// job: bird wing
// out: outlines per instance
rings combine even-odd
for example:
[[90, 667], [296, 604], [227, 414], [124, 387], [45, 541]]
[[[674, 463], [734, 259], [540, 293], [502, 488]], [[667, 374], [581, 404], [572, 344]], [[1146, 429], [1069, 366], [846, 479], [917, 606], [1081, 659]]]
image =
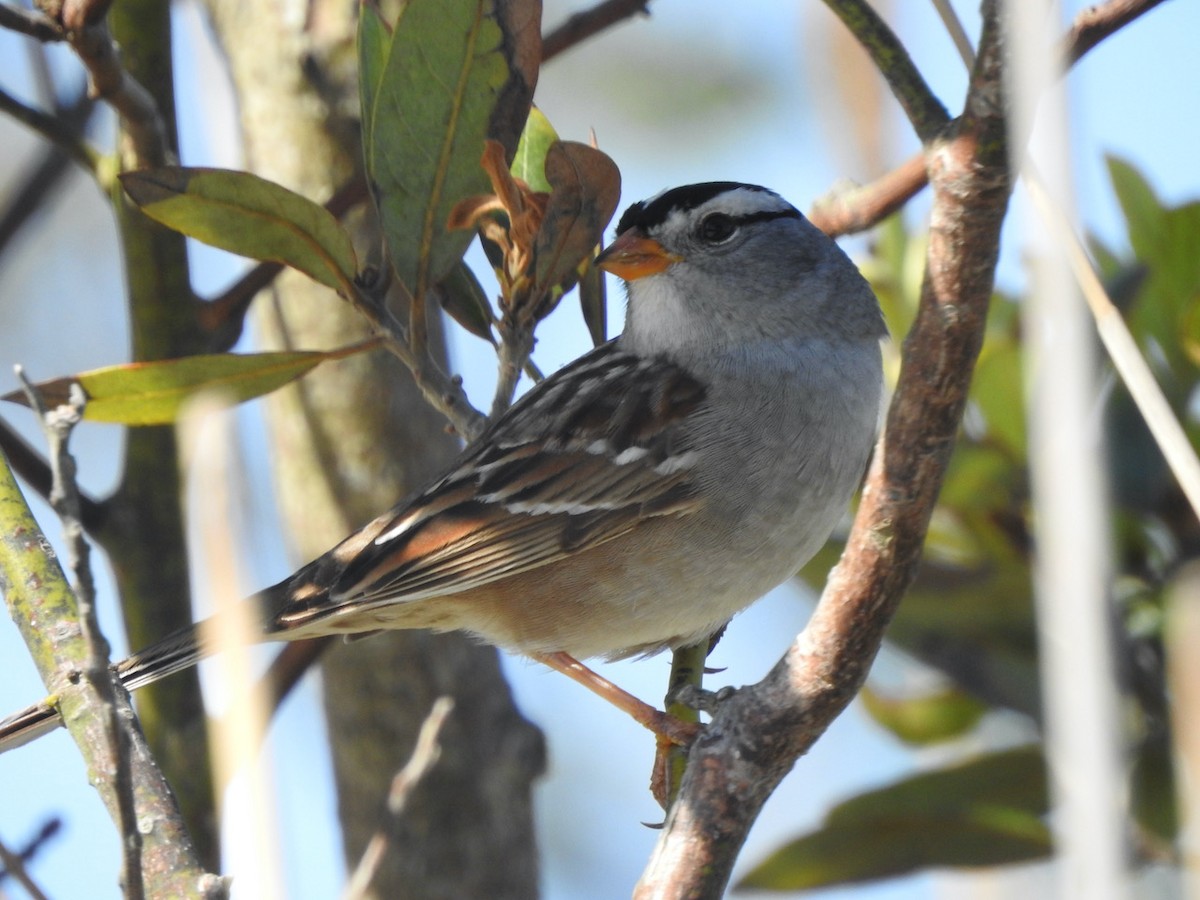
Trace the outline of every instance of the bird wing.
[[418, 496], [383, 515], [301, 572], [291, 583], [287, 601], [274, 617], [278, 629], [298, 628], [320, 619], [381, 605], [457, 593], [549, 564], [629, 532], [647, 519], [693, 513], [700, 505], [691, 477], [695, 453], [686, 440], [681, 422], [704, 402], [704, 387], [678, 366], [664, 359], [644, 359], [623, 352], [609, 341], [536, 386], [463, 453], [449, 471]]

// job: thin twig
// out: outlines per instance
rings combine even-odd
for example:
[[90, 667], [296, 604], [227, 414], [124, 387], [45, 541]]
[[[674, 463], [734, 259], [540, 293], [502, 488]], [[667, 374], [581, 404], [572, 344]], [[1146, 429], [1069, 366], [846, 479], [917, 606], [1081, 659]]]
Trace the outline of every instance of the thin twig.
[[101, 156], [85, 142], [80, 139], [79, 131], [59, 118], [28, 106], [3, 90], [0, 90], [0, 111], [9, 115], [49, 141], [84, 169], [93, 174], [97, 171]]
[[[0, 419], [0, 450], [7, 458], [13, 470], [43, 499], [49, 501], [53, 481], [49, 462], [2, 419]], [[88, 533], [93, 534], [103, 527], [106, 515], [106, 505], [80, 491], [81, 519]]]
[[826, 5], [837, 15], [869, 54], [896, 97], [921, 141], [924, 145], [940, 133], [950, 119], [944, 105], [938, 100], [913, 62], [906, 49], [892, 30], [865, 0], [825, 0]]
[[137, 824], [127, 733], [119, 718], [117, 692], [109, 662], [109, 647], [100, 630], [95, 604], [95, 585], [90, 563], [91, 548], [85, 536], [81, 518], [82, 503], [77, 481], [76, 463], [68, 448], [71, 433], [82, 418], [87, 399], [80, 384], [72, 384], [70, 402], [48, 410], [37, 388], [27, 378], [19, 365], [16, 372], [31, 406], [41, 422], [50, 450], [52, 485], [49, 501], [62, 524], [68, 563], [75, 576], [73, 588], [78, 604], [86, 655], [84, 672], [106, 712], [109, 744], [115, 774], [114, 783], [122, 835], [124, 889], [127, 896], [139, 900], [145, 896], [141, 865], [142, 836]]
[[[4, 253], [17, 233], [36, 213], [43, 209], [45, 199], [62, 181], [72, 158], [57, 145], [52, 145], [30, 169], [16, 178], [17, 190], [8, 200], [6, 207], [0, 215], [0, 256]], [[77, 99], [63, 108], [58, 117], [67, 132], [73, 134], [76, 140], [82, 142], [82, 135], [97, 105], [82, 92]]]
[[933, 5], [947, 32], [968, 69], [974, 65], [975, 59], [974, 49], [958, 15], [949, 0], [932, 0]]
[[[842, 193], [834, 193], [816, 203], [810, 214], [811, 220], [831, 237], [865, 231], [901, 207], [928, 183], [923, 157], [918, 154], [873, 182]], [[1159, 4], [1163, 0], [1112, 0], [1108, 3], [1086, 9], [1079, 14], [1063, 42], [1063, 53], [1069, 65], [1073, 65], [1086, 53], [1100, 42]], [[973, 50], [970, 56], [968, 65], [973, 64]]]
[[1086, 8], [1076, 16], [1065, 43], [1065, 54], [1068, 64], [1073, 65], [1103, 40], [1164, 1], [1162, 0], [1109, 0], [1109, 2]]
[[555, 56], [593, 36], [620, 21], [638, 14], [649, 15], [648, 0], [605, 0], [592, 8], [573, 14], [567, 20], [544, 37], [542, 43], [542, 63], [546, 62]]
[[25, 854], [16, 854], [0, 840], [0, 861], [3, 865], [2, 873], [13, 877], [32, 900], [50, 900], [47, 896], [33, 880], [25, 866]]
[[489, 417], [494, 420], [506, 411], [512, 402], [520, 376], [531, 354], [534, 344], [534, 337], [529, 329], [518, 327], [501, 327], [502, 338], [498, 352], [498, 378]]
[[396, 319], [386, 302], [384, 286], [358, 283], [350, 300], [354, 307], [367, 318], [377, 334], [384, 338], [384, 346], [404, 364], [412, 374], [416, 385], [429, 404], [443, 414], [459, 434], [469, 442], [481, 433], [486, 424], [486, 417], [472, 406], [462, 386], [461, 378], [447, 376], [423, 349], [419, 352], [413, 350], [405, 328]]
[[[388, 816], [397, 821], [403, 815], [409, 799], [415, 789], [437, 762], [441, 751], [438, 741], [443, 727], [454, 706], [453, 698], [442, 696], [436, 700], [421, 727], [411, 757], [393, 779], [388, 797]], [[355, 900], [364, 897], [381, 863], [389, 843], [389, 829], [381, 827], [371, 838], [343, 894], [343, 900]]]
[[56, 42], [66, 40], [66, 35], [63, 29], [49, 17], [39, 11], [29, 10], [6, 3], [0, 3], [0, 27], [26, 35], [42, 42]]

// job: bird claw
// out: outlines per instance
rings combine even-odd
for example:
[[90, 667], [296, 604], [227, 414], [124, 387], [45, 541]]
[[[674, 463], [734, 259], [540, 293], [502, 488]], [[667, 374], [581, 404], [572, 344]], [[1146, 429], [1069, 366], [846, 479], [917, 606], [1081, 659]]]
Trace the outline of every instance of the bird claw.
[[710, 691], [689, 683], [679, 685], [666, 696], [668, 705], [676, 703], [709, 715], [714, 715], [721, 704], [730, 699], [737, 693], [737, 688], [730, 686], [726, 686], [714, 691]]

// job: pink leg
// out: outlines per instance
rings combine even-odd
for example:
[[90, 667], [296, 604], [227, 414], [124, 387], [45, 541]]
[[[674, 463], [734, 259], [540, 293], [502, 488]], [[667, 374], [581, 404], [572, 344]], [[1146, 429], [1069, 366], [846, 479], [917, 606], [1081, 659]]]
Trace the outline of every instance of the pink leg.
[[695, 738], [701, 729], [698, 724], [684, 722], [653, 707], [615, 685], [578, 661], [568, 654], [561, 652], [544, 654], [533, 654], [533, 659], [571, 678], [627, 713], [636, 721], [659, 736], [675, 744], [687, 747]]

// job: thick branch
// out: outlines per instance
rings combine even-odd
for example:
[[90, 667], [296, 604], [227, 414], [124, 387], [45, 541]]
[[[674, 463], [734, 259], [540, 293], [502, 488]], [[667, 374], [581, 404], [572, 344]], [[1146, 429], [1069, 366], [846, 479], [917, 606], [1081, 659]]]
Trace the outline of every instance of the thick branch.
[[884, 631], [915, 572], [928, 522], [949, 460], [982, 338], [1009, 189], [1003, 109], [990, 101], [1001, 96], [1003, 82], [996, 3], [984, 4], [985, 26], [969, 96], [988, 98], [988, 102], [967, 102], [973, 111], [929, 143], [929, 165], [934, 196], [927, 270], [918, 316], [905, 343], [900, 379], [845, 555], [834, 571], [809, 625], [764, 681], [741, 691], [723, 706], [693, 748], [678, 801], [672, 809], [636, 897], [719, 897], [746, 835], [762, 805], [799, 756], [813, 744], [857, 692], [878, 649]]
[[[9, 469], [0, 458], [0, 581], [7, 603], [48, 689], [59, 699], [67, 726], [83, 753], [94, 783], [114, 819], [119, 820], [119, 802], [114, 785], [114, 763], [109, 747], [108, 721], [102, 700], [90, 679], [78, 677], [88, 663], [88, 650], [79, 625], [79, 609], [57, 561], [45, 552], [46, 541], [29, 511]], [[136, 820], [144, 838], [142, 869], [147, 883], [158, 896], [225, 897], [223, 880], [204, 872], [197, 859], [170, 792], [139, 731], [131, 727], [133, 713], [123, 692], [118, 716], [127, 731]], [[41, 627], [44, 622], [58, 623], [58, 627]]]

